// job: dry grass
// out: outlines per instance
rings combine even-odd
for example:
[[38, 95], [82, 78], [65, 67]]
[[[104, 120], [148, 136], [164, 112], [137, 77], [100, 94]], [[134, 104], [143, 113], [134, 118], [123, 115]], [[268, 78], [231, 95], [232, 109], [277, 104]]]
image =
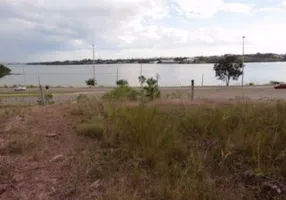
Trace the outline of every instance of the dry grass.
[[[111, 104], [83, 98], [79, 103], [70, 105], [55, 105], [24, 110], [23, 120], [17, 120], [17, 128], [11, 128], [0, 135], [1, 152], [5, 159], [0, 163], [0, 184], [9, 182], [13, 187], [6, 188], [3, 195], [0, 186], [0, 199], [16, 199], [13, 195], [17, 194], [18, 198], [43, 199], [84, 199], [88, 200], [95, 199], [105, 200], [124, 199], [163, 199], [190, 199], [194, 200], [207, 199], [219, 199], [234, 200], [255, 199], [284, 200], [286, 196], [286, 104], [282, 102], [269, 104], [241, 103], [234, 103], [223, 104], [207, 102], [190, 104], [166, 103], [159, 102], [137, 105], [134, 101], [130, 104], [122, 102]], [[6, 119], [4, 126], [12, 122]], [[55, 132], [55, 136], [48, 135]], [[12, 111], [9, 116], [14, 116]]]
[[[282, 103], [268, 105], [264, 104], [233, 104], [229, 105], [215, 104], [202, 105], [193, 107], [173, 105], [169, 106], [110, 106], [100, 105], [101, 109], [96, 109], [95, 116], [101, 115], [105, 126], [103, 137], [96, 141], [97, 146], [87, 150], [94, 152], [82, 157], [89, 161], [87, 166], [92, 166], [86, 176], [93, 181], [101, 180], [106, 192], [102, 192], [102, 199], [281, 199], [285, 198], [286, 159], [276, 159], [285, 151], [286, 135], [286, 105]], [[267, 184], [272, 184], [273, 188], [264, 189]]]

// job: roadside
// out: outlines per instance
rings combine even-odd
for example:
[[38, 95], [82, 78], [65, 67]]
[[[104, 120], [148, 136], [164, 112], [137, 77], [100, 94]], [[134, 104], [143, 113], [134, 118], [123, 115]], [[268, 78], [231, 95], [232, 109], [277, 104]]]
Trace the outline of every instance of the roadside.
[[[258, 101], [265, 100], [277, 100], [286, 99], [286, 93], [284, 89], [276, 90], [271, 86], [246, 86], [242, 91], [242, 88], [237, 86], [228, 87], [220, 86], [205, 86], [203, 87], [195, 87], [195, 99], [227, 100], [242, 98]], [[112, 88], [100, 88], [51, 88], [49, 91], [53, 93], [55, 103], [66, 103], [75, 100], [78, 95], [83, 94], [90, 96], [100, 97], [107, 92], [111, 91]], [[0, 88], [0, 96], [3, 104], [15, 104], [19, 103], [32, 104], [36, 104], [39, 97], [40, 96], [38, 88], [28, 88], [26, 92], [16, 92], [9, 88]], [[190, 99], [190, 94], [191, 90], [190, 87], [160, 87], [163, 99], [175, 98]]]

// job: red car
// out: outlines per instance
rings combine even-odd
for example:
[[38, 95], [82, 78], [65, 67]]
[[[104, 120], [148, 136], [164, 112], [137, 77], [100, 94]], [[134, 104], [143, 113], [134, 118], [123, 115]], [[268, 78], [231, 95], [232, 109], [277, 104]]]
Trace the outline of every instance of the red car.
[[276, 89], [286, 89], [286, 84], [280, 84], [273, 87]]

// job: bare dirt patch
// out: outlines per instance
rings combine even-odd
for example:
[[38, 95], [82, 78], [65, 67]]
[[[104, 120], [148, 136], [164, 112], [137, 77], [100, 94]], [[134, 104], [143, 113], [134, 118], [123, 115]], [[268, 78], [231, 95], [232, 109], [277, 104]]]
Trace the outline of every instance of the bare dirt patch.
[[65, 175], [69, 173], [64, 166], [73, 155], [77, 148], [76, 144], [81, 144], [77, 141], [76, 130], [76, 120], [67, 115], [70, 106], [56, 105], [58, 106], [35, 107], [26, 110], [23, 115], [14, 116], [6, 120], [6, 122], [1, 124], [3, 128], [0, 134], [0, 149], [1, 159], [5, 161], [0, 165], [0, 199], [10, 200], [11, 199], [51, 199], [52, 196], [56, 197], [63, 186], [59, 186], [59, 182]]

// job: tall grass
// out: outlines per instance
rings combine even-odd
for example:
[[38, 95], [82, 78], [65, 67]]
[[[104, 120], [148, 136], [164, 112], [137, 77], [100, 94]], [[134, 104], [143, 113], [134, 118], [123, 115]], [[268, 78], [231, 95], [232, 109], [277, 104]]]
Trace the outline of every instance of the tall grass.
[[[94, 115], [101, 115], [104, 126], [103, 135], [96, 141], [100, 143], [93, 148], [99, 152], [100, 156], [94, 163], [93, 168], [104, 169], [102, 174], [96, 169], [96, 177], [104, 180], [107, 191], [103, 199], [129, 199], [268, 199], [275, 198], [284, 200], [286, 193], [283, 189], [286, 183], [286, 105], [282, 103], [268, 105], [264, 104], [242, 104], [222, 105], [214, 104], [191, 107], [174, 105], [156, 106], [111, 106], [101, 105]], [[271, 182], [275, 189], [265, 189], [264, 185]], [[93, 127], [89, 127], [89, 134]]]

